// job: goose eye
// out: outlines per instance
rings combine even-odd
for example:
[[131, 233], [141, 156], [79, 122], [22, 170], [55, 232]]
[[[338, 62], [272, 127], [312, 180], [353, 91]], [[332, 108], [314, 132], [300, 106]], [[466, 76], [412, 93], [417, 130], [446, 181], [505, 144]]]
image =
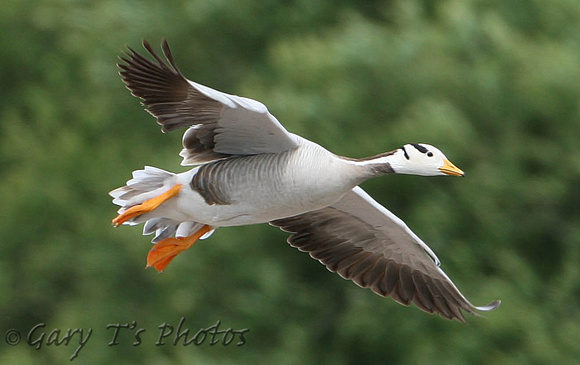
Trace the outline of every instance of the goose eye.
[[432, 152], [428, 152], [427, 155], [429, 157], [433, 157], [433, 153]]

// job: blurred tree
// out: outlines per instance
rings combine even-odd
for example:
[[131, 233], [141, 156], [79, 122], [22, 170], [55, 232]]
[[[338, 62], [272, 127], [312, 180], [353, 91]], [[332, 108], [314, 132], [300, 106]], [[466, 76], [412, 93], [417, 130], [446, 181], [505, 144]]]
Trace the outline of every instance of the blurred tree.
[[[0, 16], [0, 84], [0, 232], [3, 237], [0, 284], [0, 335], [14, 327], [24, 336], [17, 346], [0, 343], [0, 362], [21, 364], [60, 363], [69, 359], [77, 345], [32, 347], [26, 343], [28, 331], [37, 323], [47, 323], [46, 329], [92, 328], [94, 333], [75, 361], [90, 363], [398, 363], [402, 364], [527, 363], [575, 363], [580, 357], [580, 252], [580, 127], [580, 3], [573, 0], [538, 1], [422, 0], [356, 2], [352, 1], [117, 1], [5, 1]], [[265, 225], [223, 229], [179, 258], [161, 275], [142, 269], [148, 246], [138, 229], [115, 229], [108, 224], [115, 210], [106, 194], [145, 164], [179, 172], [180, 133], [163, 134], [122, 85], [114, 65], [125, 44], [139, 50], [142, 37], [155, 44], [167, 37], [182, 70], [189, 78], [221, 90], [262, 100], [287, 128], [346, 156], [366, 156], [414, 141], [439, 145], [467, 174], [466, 179], [433, 179], [399, 176], [368, 181], [364, 186], [376, 199], [402, 218], [437, 252], [447, 273], [475, 304], [499, 298], [505, 303], [487, 319], [471, 318], [469, 326], [446, 321], [384, 299], [328, 273], [323, 266], [285, 244], [285, 234]], [[176, 326], [182, 316], [193, 333], [221, 321], [221, 328], [249, 329], [244, 346], [173, 345], [171, 335], [164, 346], [155, 346], [163, 322]], [[130, 331], [119, 333], [119, 346], [109, 346], [113, 332], [106, 324], [134, 322], [144, 330], [139, 347]]]

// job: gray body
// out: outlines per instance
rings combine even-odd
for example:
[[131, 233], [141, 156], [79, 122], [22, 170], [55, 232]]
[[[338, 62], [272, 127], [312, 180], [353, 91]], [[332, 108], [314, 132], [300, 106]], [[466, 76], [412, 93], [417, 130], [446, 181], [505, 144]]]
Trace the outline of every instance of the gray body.
[[[320, 146], [303, 138], [299, 138], [300, 144], [298, 148], [278, 153], [234, 157], [205, 164], [183, 173], [167, 177], [159, 191], [177, 184], [193, 187], [181, 191], [181, 199], [173, 199], [165, 203], [152, 214], [178, 221], [194, 221], [217, 227], [263, 223], [296, 215], [328, 206], [338, 201], [368, 175], [369, 168], [358, 165], [351, 161], [342, 159]], [[150, 215], [144, 215], [138, 221], [150, 219]]]

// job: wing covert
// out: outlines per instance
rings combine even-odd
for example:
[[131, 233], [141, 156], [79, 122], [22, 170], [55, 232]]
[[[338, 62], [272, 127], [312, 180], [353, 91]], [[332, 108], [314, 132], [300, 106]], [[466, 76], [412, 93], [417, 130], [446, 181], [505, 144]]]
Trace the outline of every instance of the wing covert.
[[288, 132], [268, 110], [266, 106], [258, 101], [221, 92], [186, 79], [176, 65], [167, 42], [163, 40], [162, 49], [166, 62], [157, 54], [145, 39], [142, 44], [156, 62], [145, 57], [129, 47], [129, 52], [121, 59], [124, 63], [118, 65], [123, 81], [134, 96], [141, 98], [147, 111], [156, 118], [164, 133], [182, 127], [190, 127], [183, 135], [183, 149], [180, 154], [184, 159], [182, 165], [192, 165], [212, 161], [232, 155], [245, 155], [282, 152], [297, 146], [296, 136]]

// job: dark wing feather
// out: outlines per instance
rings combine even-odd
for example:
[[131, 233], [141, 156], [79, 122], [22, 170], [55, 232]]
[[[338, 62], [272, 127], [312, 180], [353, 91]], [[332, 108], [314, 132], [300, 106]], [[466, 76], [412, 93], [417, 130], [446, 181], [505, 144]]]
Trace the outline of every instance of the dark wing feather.
[[220, 92], [186, 79], [176, 65], [167, 42], [163, 41], [162, 48], [166, 61], [156, 54], [148, 42], [143, 40], [143, 46], [151, 55], [155, 61], [150, 60], [129, 47], [129, 52], [120, 59], [124, 62], [118, 65], [122, 79], [133, 95], [142, 99], [147, 111], [155, 117], [165, 132], [184, 127], [190, 127], [184, 134], [182, 155], [184, 165], [198, 164], [223, 158], [232, 155], [245, 155], [282, 152], [298, 146], [296, 136], [287, 132], [284, 128], [262, 103], [254, 100]]
[[309, 254], [322, 263], [330, 270], [382, 296], [390, 296], [398, 302], [408, 306], [411, 302], [428, 313], [436, 313], [448, 319], [456, 318], [460, 321], [465, 322], [462, 310], [476, 315], [476, 311], [490, 311], [499, 306], [500, 302], [495, 302], [483, 307], [475, 307], [464, 297], [448, 277], [439, 267], [439, 261], [432, 251], [399, 219], [375, 201], [360, 188], [356, 187], [338, 202], [328, 207], [293, 217], [277, 220], [270, 223], [292, 233], [288, 240], [291, 245]]

